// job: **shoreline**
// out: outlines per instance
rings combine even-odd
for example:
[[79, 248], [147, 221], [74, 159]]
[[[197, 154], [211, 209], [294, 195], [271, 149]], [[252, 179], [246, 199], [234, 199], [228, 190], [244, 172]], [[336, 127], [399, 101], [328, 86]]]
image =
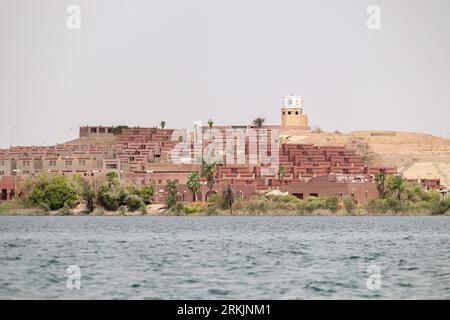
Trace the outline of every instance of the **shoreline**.
[[281, 212], [277, 211], [269, 212], [248, 212], [238, 211], [231, 214], [228, 212], [220, 212], [213, 214], [209, 214], [201, 212], [190, 214], [177, 214], [167, 210], [161, 212], [155, 213], [127, 212], [123, 213], [118, 211], [106, 211], [102, 213], [72, 212], [74, 213], [62, 213], [57, 211], [43, 212], [42, 211], [32, 212], [28, 209], [11, 212], [6, 212], [0, 213], [0, 217], [25, 217], [29, 216], [42, 217], [61, 217], [65, 216], [78, 217], [415, 217], [419, 216], [424, 217], [435, 217], [450, 216], [450, 212], [440, 215], [436, 215], [426, 212], [415, 212], [409, 213], [401, 212], [397, 213], [393, 212], [379, 213], [371, 213], [364, 211], [351, 213], [345, 212], [338, 212], [334, 213], [323, 210], [319, 210], [314, 212], [301, 214], [294, 212]]

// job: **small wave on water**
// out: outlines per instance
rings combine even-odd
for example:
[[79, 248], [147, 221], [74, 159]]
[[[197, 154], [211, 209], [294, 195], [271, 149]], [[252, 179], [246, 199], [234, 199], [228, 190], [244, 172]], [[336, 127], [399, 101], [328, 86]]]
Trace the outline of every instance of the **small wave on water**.
[[[254, 299], [450, 299], [450, 217], [231, 217], [76, 217], [0, 217], [0, 252], [0, 299]], [[68, 288], [78, 274], [80, 281], [80, 289]], [[373, 285], [372, 279], [379, 281], [379, 286]]]

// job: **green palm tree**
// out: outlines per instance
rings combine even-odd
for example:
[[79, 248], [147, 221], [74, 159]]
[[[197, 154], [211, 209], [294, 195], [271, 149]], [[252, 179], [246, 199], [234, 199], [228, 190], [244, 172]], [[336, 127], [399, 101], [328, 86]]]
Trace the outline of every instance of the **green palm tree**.
[[197, 194], [199, 190], [201, 185], [200, 178], [198, 172], [192, 172], [188, 177], [187, 185], [190, 191], [193, 193], [194, 197], [194, 201], [197, 201]]
[[214, 123], [212, 119], [209, 119], [208, 122], [207, 122], [210, 129], [210, 132], [212, 128]]
[[384, 198], [385, 197], [386, 187], [386, 177], [384, 173], [382, 172], [381, 172], [375, 175], [375, 181], [380, 197]]
[[176, 198], [177, 192], [176, 181], [174, 180], [168, 180], [167, 183], [167, 191], [166, 204], [168, 208], [169, 208], [173, 207], [176, 203], [177, 202]]
[[168, 180], [167, 183], [167, 190], [169, 194], [171, 194], [176, 195], [177, 191], [176, 185], [176, 181], [174, 180]]
[[215, 162], [209, 163], [203, 161], [202, 166], [202, 171], [201, 173], [202, 177], [206, 178], [207, 182], [207, 185], [211, 192], [213, 187], [215, 183], [216, 170], [217, 166]]
[[161, 129], [164, 130], [165, 126], [166, 126], [166, 122], [165, 121], [161, 121], [160, 124]]
[[230, 211], [230, 215], [232, 215], [232, 207], [235, 199], [235, 195], [231, 185], [229, 183], [224, 189], [222, 193], [222, 195]]
[[406, 184], [403, 178], [399, 176], [389, 176], [386, 181], [387, 181], [387, 188], [389, 191], [392, 197], [394, 197], [401, 201], [402, 200], [404, 199], [406, 192]]
[[259, 117], [253, 120], [253, 125], [257, 127], [258, 128], [262, 128], [263, 125], [265, 121], [265, 118]]

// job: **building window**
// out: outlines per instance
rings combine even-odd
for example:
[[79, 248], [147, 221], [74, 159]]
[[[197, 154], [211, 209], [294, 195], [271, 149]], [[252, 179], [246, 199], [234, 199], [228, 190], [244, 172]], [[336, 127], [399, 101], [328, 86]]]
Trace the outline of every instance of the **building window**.
[[112, 128], [108, 128], [108, 133], [113, 133], [113, 129]]
[[49, 162], [49, 166], [56, 166], [56, 160], [50, 160]]
[[288, 115], [291, 115], [291, 111], [288, 111]]
[[298, 115], [298, 111], [297, 112], [296, 110], [295, 115]]
[[30, 165], [30, 161], [24, 161], [22, 162], [23, 166], [29, 166]]
[[6, 173], [2, 170], [0, 170], [0, 175], [4, 175]]
[[105, 133], [105, 131], [106, 133], [105, 128], [99, 128], [99, 133]]
[[66, 166], [71, 166], [72, 164], [72, 160], [66, 160], [65, 163]]
[[285, 115], [285, 111], [283, 111], [282, 114]]
[[90, 128], [90, 132], [92, 133], [96, 133], [97, 132], [97, 128]]
[[86, 160], [79, 160], [79, 165], [82, 166], [86, 166]]
[[158, 179], [158, 184], [161, 185], [162, 183], [162, 179]]
[[0, 166], [5, 166], [5, 162], [4, 161], [0, 161]]

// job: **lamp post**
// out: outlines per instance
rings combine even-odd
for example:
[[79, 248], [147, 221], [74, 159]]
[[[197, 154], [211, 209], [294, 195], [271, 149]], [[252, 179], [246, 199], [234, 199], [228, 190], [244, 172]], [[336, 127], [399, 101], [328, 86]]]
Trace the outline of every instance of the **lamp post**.
[[[20, 171], [19, 169], [14, 169], [12, 170], [14, 174], [14, 196], [15, 196], [17, 188], [17, 176]], [[12, 194], [10, 194], [10, 199], [12, 199]]]
[[146, 179], [145, 184], [148, 184], [149, 182], [149, 176], [150, 170], [146, 170]]
[[146, 170], [146, 179], [147, 179], [146, 183], [149, 184], [150, 184], [150, 181], [149, 174], [151, 175], [153, 174], [153, 170]]

